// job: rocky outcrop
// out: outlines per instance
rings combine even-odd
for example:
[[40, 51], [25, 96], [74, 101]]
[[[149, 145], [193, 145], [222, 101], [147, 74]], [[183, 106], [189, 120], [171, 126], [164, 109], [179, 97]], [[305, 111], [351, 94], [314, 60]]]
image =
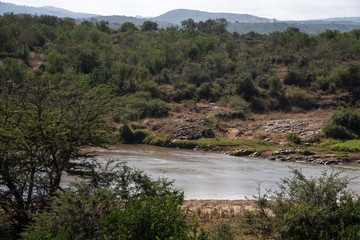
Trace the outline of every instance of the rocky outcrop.
[[278, 134], [287, 133], [291, 132], [301, 136], [312, 136], [320, 133], [321, 129], [315, 125], [318, 125], [322, 122], [318, 120], [301, 119], [297, 120], [287, 119], [282, 119], [280, 120], [273, 120], [266, 122], [267, 123], [258, 130], [261, 131], [268, 133], [276, 133]]

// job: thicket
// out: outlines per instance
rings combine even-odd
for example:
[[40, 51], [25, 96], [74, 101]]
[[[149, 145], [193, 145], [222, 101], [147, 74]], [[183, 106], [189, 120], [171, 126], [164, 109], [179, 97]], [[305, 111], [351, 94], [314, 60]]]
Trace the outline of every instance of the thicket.
[[191, 100], [217, 102], [229, 101], [227, 105], [236, 106], [235, 99], [239, 98], [238, 110], [261, 112], [277, 110], [289, 111], [293, 107], [307, 109], [315, 108], [321, 105], [321, 96], [335, 94], [346, 97], [350, 104], [356, 104], [359, 99], [360, 57], [360, 30], [343, 33], [335, 31], [327, 31], [316, 36], [310, 36], [293, 27], [281, 32], [275, 32], [264, 35], [252, 33], [242, 34], [232, 34], [226, 31], [227, 22], [222, 19], [212, 20], [197, 23], [190, 19], [183, 22], [180, 28], [159, 29], [149, 20], [140, 30], [127, 22], [117, 30], [111, 30], [105, 21], [96, 23], [85, 21], [77, 25], [73, 19], [62, 19], [51, 16], [14, 15], [10, 13], [0, 16], [0, 51], [2, 60], [6, 57], [20, 59], [30, 68], [37, 68], [39, 63], [38, 71], [60, 78], [71, 72], [84, 78], [94, 87], [102, 84], [107, 85], [118, 99], [118, 104], [113, 111], [113, 117], [115, 121], [134, 120], [150, 117], [166, 117], [170, 109], [167, 103]]
[[342, 108], [342, 109], [334, 113], [334, 114], [326, 125], [323, 126], [323, 131], [327, 137], [329, 137], [337, 139], [349, 139], [358, 138], [360, 134], [360, 114], [355, 110], [351, 108]]
[[323, 173], [319, 178], [307, 178], [299, 169], [292, 169], [292, 176], [283, 179], [275, 191], [261, 194], [259, 188], [259, 195], [255, 197], [256, 211], [246, 211], [244, 220], [248, 234], [258, 234], [258, 236], [267, 239], [356, 239], [360, 237], [360, 201], [359, 196], [354, 196], [345, 189], [351, 179], [340, 176], [340, 173]]

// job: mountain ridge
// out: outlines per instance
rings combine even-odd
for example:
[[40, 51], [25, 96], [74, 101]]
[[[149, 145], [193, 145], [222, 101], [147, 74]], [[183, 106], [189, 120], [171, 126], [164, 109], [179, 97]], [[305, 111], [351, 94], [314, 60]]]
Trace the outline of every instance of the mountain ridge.
[[229, 22], [260, 22], [264, 23], [268, 22], [272, 22], [272, 20], [267, 18], [258, 17], [253, 15], [247, 14], [228, 13], [222, 12], [210, 12], [197, 10], [185, 9], [174, 9], [151, 19], [153, 20], [172, 23], [173, 24], [180, 25], [182, 21], [191, 18], [196, 22], [203, 21], [207, 21], [205, 20], [210, 19], [225, 18]]
[[22, 6], [10, 3], [0, 2], [0, 15], [8, 12], [12, 12], [16, 14], [49, 15], [53, 15], [61, 18], [68, 17], [76, 19], [78, 23], [85, 20], [93, 22], [104, 21], [108, 21], [111, 28], [118, 29], [124, 22], [133, 22], [139, 29], [145, 21], [153, 21], [157, 23], [159, 28], [164, 28], [181, 25], [181, 21], [191, 18], [196, 22], [205, 21], [209, 19], [225, 18], [229, 23], [227, 30], [230, 32], [236, 32], [242, 34], [250, 32], [254, 32], [262, 34], [266, 34], [278, 31], [284, 31], [290, 27], [298, 28], [302, 32], [313, 35], [318, 34], [327, 30], [333, 30], [343, 32], [348, 32], [356, 29], [360, 29], [360, 17], [337, 17], [325, 19], [300, 20], [293, 20], [281, 21], [274, 19], [270, 19], [247, 14], [228, 13], [218, 12], [218, 13], [187, 9], [176, 9], [168, 11], [156, 17], [148, 17], [146, 18], [121, 15], [102, 15], [83, 13], [78, 13], [56, 7], [50, 6], [38, 7]]

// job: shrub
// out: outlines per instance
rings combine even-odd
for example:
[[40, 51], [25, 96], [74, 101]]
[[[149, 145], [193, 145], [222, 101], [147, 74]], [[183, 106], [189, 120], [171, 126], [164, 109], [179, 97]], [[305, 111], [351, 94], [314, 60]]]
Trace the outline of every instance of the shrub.
[[144, 141], [150, 134], [148, 131], [140, 129], [133, 130], [128, 124], [124, 124], [120, 127], [119, 132], [119, 140], [121, 143], [128, 144], [139, 143], [143, 143]]
[[207, 128], [203, 128], [201, 132], [202, 137], [207, 138], [215, 138], [215, 133], [212, 128], [208, 127]]
[[301, 144], [301, 138], [297, 135], [294, 133], [288, 133], [286, 136], [287, 141], [290, 142], [297, 144]]
[[128, 144], [133, 143], [135, 139], [134, 133], [133, 131], [128, 124], [123, 124], [119, 129], [119, 140], [121, 143]]
[[186, 221], [187, 217], [186, 213], [181, 207], [184, 198], [183, 194], [173, 187], [173, 183], [165, 179], [153, 180], [141, 171], [129, 167], [121, 163], [114, 168], [97, 174], [87, 183], [76, 184], [54, 198], [47, 211], [37, 214], [34, 220], [22, 235], [23, 239], [125, 239], [129, 240], [138, 239], [188, 239], [189, 227]]
[[220, 101], [221, 105], [229, 107], [235, 111], [243, 111], [244, 115], [245, 114], [250, 111], [251, 106], [250, 103], [243, 99], [242, 97], [236, 95], [234, 96], [223, 97]]
[[170, 108], [168, 104], [162, 100], [157, 99], [153, 99], [146, 103], [145, 104], [145, 108], [143, 112], [140, 116], [140, 118], [150, 117], [159, 118], [166, 117], [170, 114], [169, 113]]
[[146, 138], [146, 137], [150, 136], [150, 133], [146, 130], [140, 129], [136, 129], [136, 131], [135, 129], [133, 133], [134, 135], [134, 143], [143, 143]]
[[166, 137], [158, 138], [153, 136], [149, 136], [145, 138], [143, 142], [146, 144], [152, 145], [165, 147], [170, 145], [170, 140]]
[[165, 101], [158, 99], [152, 99], [151, 92], [142, 92], [142, 91], [134, 94], [128, 95], [120, 98], [119, 105], [119, 110], [118, 115], [125, 120], [138, 120], [143, 118], [152, 117], [156, 118], [167, 117], [170, 111], [170, 107]]
[[289, 91], [286, 92], [286, 96], [290, 103], [294, 106], [300, 107], [303, 108], [310, 108], [308, 107], [312, 106], [312, 100], [308, 94], [307, 91], [299, 87], [293, 87], [287, 90]]
[[213, 229], [211, 230], [210, 235], [213, 238], [211, 239], [222, 240], [230, 240], [234, 239], [235, 236], [234, 231], [231, 227], [229, 222], [227, 221], [222, 221], [218, 223], [217, 223]]
[[337, 139], [352, 139], [353, 137], [353, 136], [345, 127], [338, 125], [335, 124], [331, 122], [323, 126], [322, 130], [324, 133], [326, 137]]
[[353, 196], [345, 190], [351, 179], [347, 177], [341, 177], [339, 173], [333, 172], [329, 174], [325, 172], [318, 178], [306, 178], [299, 169], [292, 169], [293, 176], [282, 180], [276, 192], [259, 195], [255, 201], [256, 206], [254, 211], [245, 211], [245, 220], [248, 225], [249, 233], [259, 233], [264, 237], [274, 239], [356, 239], [360, 236], [359, 232], [360, 226], [360, 200], [358, 196]]
[[332, 122], [337, 125], [345, 127], [348, 130], [354, 133], [359, 135], [360, 133], [360, 114], [356, 111], [354, 109], [348, 108], [344, 108], [339, 111], [335, 112], [331, 119]]

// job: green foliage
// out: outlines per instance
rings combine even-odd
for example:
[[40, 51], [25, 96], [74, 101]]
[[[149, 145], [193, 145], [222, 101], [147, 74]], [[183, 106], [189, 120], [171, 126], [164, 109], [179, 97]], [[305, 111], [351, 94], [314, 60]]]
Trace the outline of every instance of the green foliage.
[[[101, 87], [90, 89], [84, 81], [67, 82], [65, 76], [60, 83], [57, 78], [45, 75], [23, 80], [21, 84], [12, 84], [11, 81], [1, 84], [0, 105], [0, 187], [0, 206], [8, 219], [13, 225], [13, 237], [17, 236], [31, 219], [30, 213], [40, 211], [46, 206], [50, 196], [54, 195], [60, 188], [60, 183], [64, 173], [71, 175], [81, 175], [85, 174], [78, 168], [84, 167], [84, 171], [89, 165], [83, 164], [86, 155], [81, 153], [81, 149], [93, 145], [98, 145], [105, 142], [108, 135], [108, 130], [104, 123], [104, 118], [110, 107], [110, 96], [107, 88]], [[77, 79], [76, 75], [72, 75], [71, 79]]]
[[144, 139], [144, 143], [146, 144], [158, 146], [165, 147], [170, 146], [170, 140], [166, 137], [160, 137], [148, 136]]
[[240, 76], [237, 80], [236, 93], [247, 101], [251, 101], [253, 97], [258, 95], [259, 93], [259, 92], [255, 85], [251, 76], [252, 75], [246, 75], [244, 76]]
[[353, 135], [344, 127], [330, 122], [330, 123], [327, 124], [323, 126], [322, 130], [324, 133], [326, 137], [337, 139], [352, 139], [353, 137]]
[[294, 106], [305, 108], [309, 108], [312, 106], [313, 106], [312, 100], [310, 96], [305, 89], [303, 89], [299, 87], [293, 87], [287, 90], [286, 96], [290, 103]]
[[121, 32], [131, 32], [140, 30], [135, 26], [135, 24], [130, 22], [126, 22], [122, 24], [119, 30]]
[[126, 144], [143, 143], [146, 138], [150, 136], [150, 134], [148, 131], [140, 129], [137, 129], [133, 130], [129, 125], [125, 123], [119, 129], [119, 141], [122, 143]]
[[343, 108], [339, 111], [335, 112], [331, 119], [330, 120], [327, 124], [323, 126], [323, 131], [327, 137], [329, 137], [337, 139], [351, 139], [360, 134], [360, 115], [356, 110], [349, 108]]
[[346, 141], [342, 143], [338, 143], [332, 146], [331, 149], [336, 151], [351, 152], [360, 152], [360, 140], [349, 140], [351, 141]]
[[92, 178], [86, 183], [75, 184], [64, 192], [54, 198], [48, 210], [36, 215], [35, 219], [22, 235], [24, 239], [94, 239], [118, 237], [122, 239], [156, 239], [156, 236], [166, 240], [172, 236], [178, 239], [187, 239], [188, 231], [186, 220], [186, 214], [181, 207], [183, 200], [183, 194], [174, 189], [172, 182], [162, 179], [154, 181], [141, 171], [129, 167], [124, 164], [118, 164], [109, 169], [109, 164], [100, 172], [94, 172]]
[[186, 216], [181, 208], [183, 201], [183, 195], [169, 195], [164, 197], [146, 197], [139, 199], [135, 199], [126, 204], [124, 208], [119, 208], [115, 209], [103, 219], [105, 236], [109, 238], [130, 239], [128, 240], [137, 239], [141, 240], [154, 239], [187, 239], [187, 231]]
[[283, 179], [277, 190], [271, 195], [268, 193], [264, 195], [259, 194], [255, 202], [258, 209], [254, 212], [246, 211], [245, 218], [250, 227], [251, 233], [255, 232], [269, 238], [290, 239], [350, 239], [349, 236], [358, 236], [360, 223], [360, 200], [357, 196], [352, 196], [345, 191], [350, 179], [346, 177], [341, 177], [339, 173], [323, 173], [319, 178], [307, 178], [302, 174], [300, 170], [292, 169], [293, 177]]
[[144, 21], [144, 22], [141, 27], [141, 31], [145, 32], [150, 31], [157, 31], [158, 29], [158, 24], [154, 22], [150, 21]]
[[202, 129], [201, 132], [202, 137], [207, 138], [215, 138], [215, 133], [211, 127], [206, 127]]
[[120, 116], [125, 120], [137, 120], [149, 117], [160, 118], [168, 116], [170, 110], [170, 106], [164, 101], [159, 99], [151, 99], [151, 92], [136, 92], [138, 93], [127, 96], [121, 97], [119, 103], [119, 112]]
[[348, 108], [345, 108], [341, 110], [336, 112], [335, 112], [331, 119], [331, 120], [334, 124], [339, 125], [344, 127], [350, 131], [354, 133], [359, 135], [360, 133], [360, 115], [356, 110]]
[[297, 144], [301, 144], [301, 139], [297, 134], [293, 133], [288, 133], [286, 136], [287, 141], [293, 143]]
[[176, 141], [172, 141], [170, 146], [173, 147], [183, 149], [193, 149], [197, 147], [198, 146], [197, 143], [189, 140], [174, 140]]
[[214, 228], [211, 230], [210, 235], [212, 239], [217, 240], [233, 240], [235, 236], [235, 232], [232, 229], [228, 221], [220, 221], [220, 222], [216, 224]]

